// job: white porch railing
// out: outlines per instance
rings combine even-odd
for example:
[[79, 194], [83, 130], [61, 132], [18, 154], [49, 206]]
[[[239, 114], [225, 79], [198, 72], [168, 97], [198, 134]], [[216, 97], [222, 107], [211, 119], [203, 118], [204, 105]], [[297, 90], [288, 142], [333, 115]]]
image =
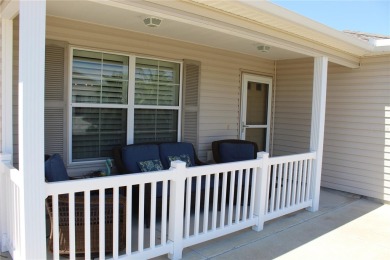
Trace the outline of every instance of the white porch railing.
[[19, 215], [21, 200], [22, 184], [21, 173], [11, 165], [10, 161], [11, 155], [2, 155], [0, 165], [1, 169], [0, 176], [0, 205], [1, 203], [0, 212], [1, 210], [0, 219], [0, 238], [1, 252], [8, 251], [15, 260], [20, 258], [21, 241], [21, 236], [23, 236], [22, 230], [20, 228], [20, 213]]
[[265, 221], [279, 217], [307, 207], [311, 207], [313, 202], [312, 199], [312, 184], [313, 175], [312, 167], [313, 161], [316, 157], [315, 153], [308, 153], [304, 154], [270, 158], [267, 174], [267, 194], [269, 194], [269, 198], [268, 203], [265, 203], [266, 207], [265, 214]]
[[[46, 183], [46, 193], [52, 214], [53, 236], [52, 250], [54, 259], [59, 259], [64, 241], [68, 244], [70, 258], [74, 259], [81, 243], [87, 260], [98, 243], [98, 257], [119, 259], [127, 257], [148, 258], [166, 254], [175, 259], [181, 258], [183, 248], [249, 227], [260, 231], [265, 221], [308, 207], [312, 206], [313, 191], [312, 187], [313, 173], [312, 163], [315, 158], [315, 153], [269, 158], [267, 153], [259, 153], [258, 159], [246, 161], [186, 168], [184, 162], [173, 162], [170, 170], [138, 174], [133, 174], [50, 183]], [[9, 249], [17, 250], [18, 245], [18, 227], [17, 214], [18, 202], [17, 187], [11, 179], [1, 185], [7, 185], [7, 216], [8, 222], [6, 231]], [[4, 176], [12, 176], [12, 171], [7, 170]], [[68, 214], [61, 210], [65, 204]]]

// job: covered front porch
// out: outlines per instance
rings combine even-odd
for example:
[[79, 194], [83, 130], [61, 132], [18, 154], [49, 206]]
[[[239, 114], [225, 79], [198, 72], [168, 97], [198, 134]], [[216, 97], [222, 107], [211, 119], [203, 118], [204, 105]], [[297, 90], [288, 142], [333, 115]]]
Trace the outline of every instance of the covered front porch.
[[[71, 7], [55, 1], [10, 1], [2, 10], [2, 112], [1, 227], [1, 250], [10, 252], [14, 258], [46, 258], [47, 254], [45, 199], [51, 199], [53, 222], [53, 258], [60, 258], [61, 231], [59, 227], [61, 212], [59, 208], [64, 195], [69, 206], [68, 233], [70, 258], [76, 258], [78, 242], [76, 228], [77, 203], [82, 192], [84, 227], [84, 242], [85, 256], [90, 258], [92, 243], [91, 202], [96, 194], [99, 220], [106, 218], [107, 201], [112, 201], [112, 233], [106, 233], [106, 225], [102, 220], [98, 224], [98, 245], [100, 258], [140, 257], [148, 258], [166, 254], [175, 259], [181, 258], [183, 249], [249, 227], [261, 232], [264, 222], [306, 208], [315, 213], [319, 206], [325, 113], [327, 71], [328, 61], [351, 67], [358, 66], [355, 57], [321, 48], [314, 50], [306, 44], [286, 36], [278, 38], [266, 28], [259, 28], [235, 17], [228, 23], [220, 23], [227, 13], [212, 12], [219, 15], [205, 23], [201, 11], [211, 12], [210, 6], [205, 8], [199, 3], [191, 5], [185, 1], [173, 1], [174, 7], [152, 1], [133, 2], [99, 1], [81, 1]], [[296, 152], [288, 152], [290, 146], [274, 138], [277, 129], [275, 108], [279, 104], [270, 90], [269, 117], [266, 126], [267, 131], [264, 152], [258, 154], [258, 158], [250, 161], [185, 168], [185, 163], [175, 162], [169, 170], [143, 174], [132, 174], [54, 183], [46, 183], [44, 179], [44, 154], [53, 147], [44, 145], [60, 139], [54, 150], [63, 147], [63, 154], [68, 170], [74, 175], [100, 166], [101, 162], [80, 162], [72, 152], [74, 148], [71, 120], [73, 107], [85, 108], [86, 104], [73, 104], [70, 83], [73, 79], [69, 72], [72, 68], [69, 61], [64, 70], [65, 82], [61, 92], [51, 92], [50, 101], [45, 94], [45, 48], [51, 40], [65, 44], [66, 55], [72, 55], [67, 49], [107, 50], [113, 52], [128, 53], [130, 61], [136, 56], [148, 55], [177, 60], [202, 60], [199, 100], [195, 104], [188, 104], [179, 97], [178, 105], [170, 108], [178, 111], [178, 128], [177, 141], [192, 140], [198, 153], [205, 161], [213, 140], [242, 137], [242, 129], [246, 127], [241, 121], [241, 78], [243, 74], [265, 75], [275, 84], [277, 78], [288, 74], [278, 73], [276, 61], [280, 59], [309, 59], [311, 66], [312, 89], [310, 93], [309, 123], [305, 127], [309, 137], [292, 141], [303, 144]], [[123, 28], [121, 17], [135, 18], [148, 14], [165, 18], [174, 27], [158, 31], [131, 32], [140, 28]], [[49, 139], [44, 123], [56, 122], [57, 117], [45, 118], [45, 109], [58, 108], [59, 104], [67, 109], [60, 128], [63, 132], [55, 132]], [[262, 56], [251, 49], [254, 41], [272, 45], [276, 52]], [[150, 201], [151, 219], [144, 222], [144, 191], [149, 184], [152, 190]], [[198, 112], [194, 128], [199, 128], [194, 139], [186, 135], [186, 127], [192, 128], [187, 112]], [[204, 191], [197, 190], [193, 206], [190, 197], [191, 180], [200, 184], [204, 179], [207, 187]], [[157, 210], [155, 191], [158, 183], [163, 183], [162, 207]], [[14, 32], [18, 32], [18, 64], [16, 72], [13, 67], [14, 57]], [[139, 192], [139, 206], [135, 215], [131, 196], [136, 185]], [[134, 110], [151, 108], [117, 104], [109, 108]], [[14, 104], [13, 79], [18, 74], [18, 103]], [[133, 143], [135, 129], [125, 129], [126, 143]], [[81, 19], [81, 10], [86, 8], [95, 14]], [[136, 123], [129, 112], [127, 126]], [[108, 236], [113, 249], [106, 253]], [[211, 189], [211, 182], [222, 183], [220, 187]], [[137, 228], [136, 237], [132, 229], [135, 222]], [[107, 108], [106, 103], [92, 108]], [[137, 239], [136, 248], [132, 247], [133, 239]], [[288, 148], [276, 151], [275, 146]], [[150, 228], [144, 229], [144, 224], [150, 224]], [[155, 233], [157, 224], [161, 233]], [[137, 83], [129, 79], [129, 85]], [[144, 237], [150, 237], [146, 244]], [[14, 120], [16, 112], [18, 123]], [[222, 113], [227, 108], [229, 113]], [[62, 100], [57, 98], [63, 94]]]

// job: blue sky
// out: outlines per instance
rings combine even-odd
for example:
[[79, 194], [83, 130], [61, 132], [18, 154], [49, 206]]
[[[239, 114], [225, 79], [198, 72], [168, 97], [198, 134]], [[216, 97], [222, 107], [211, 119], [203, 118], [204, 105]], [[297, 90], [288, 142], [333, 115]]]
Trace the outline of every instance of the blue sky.
[[324, 0], [271, 0], [271, 2], [321, 23], [338, 30], [347, 30], [386, 35], [390, 35], [390, 0]]

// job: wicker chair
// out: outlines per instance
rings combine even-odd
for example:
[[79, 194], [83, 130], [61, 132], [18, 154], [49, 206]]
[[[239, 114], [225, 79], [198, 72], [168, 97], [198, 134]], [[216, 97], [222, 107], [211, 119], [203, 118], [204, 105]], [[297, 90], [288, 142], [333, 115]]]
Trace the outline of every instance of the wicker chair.
[[[68, 195], [63, 194], [58, 197], [59, 247], [60, 254], [70, 254], [69, 233], [69, 204]], [[84, 212], [84, 196], [81, 194], [76, 194], [75, 199], [75, 228], [76, 246], [75, 250], [76, 254], [81, 254], [85, 253]], [[69, 181], [70, 179], [60, 154], [55, 154], [51, 156], [45, 156], [45, 178], [47, 182], [65, 181]], [[90, 229], [91, 253], [99, 253], [99, 196], [93, 191], [90, 198]], [[105, 202], [105, 252], [113, 252], [113, 205], [112, 192], [107, 191]], [[125, 248], [126, 208], [126, 198], [120, 195], [119, 200], [119, 252]], [[46, 198], [46, 207], [51, 223], [51, 231], [49, 239], [49, 249], [53, 252], [53, 231], [54, 229], [53, 216], [52, 197]]]
[[[59, 254], [70, 254], [69, 227], [69, 212], [68, 195], [60, 195], [58, 199], [59, 221]], [[75, 250], [76, 254], [85, 254], [85, 235], [84, 231], [85, 227], [84, 222], [84, 196], [78, 196], [78, 193], [75, 197], [75, 239], [76, 237]], [[99, 253], [99, 196], [91, 196], [90, 203], [90, 229], [91, 253]], [[107, 194], [105, 202], [105, 252], [113, 252], [113, 197]], [[118, 250], [121, 251], [125, 249], [126, 233], [125, 234], [126, 224], [126, 199], [122, 196], [119, 197], [119, 246]], [[50, 218], [51, 226], [51, 231], [49, 239], [49, 250], [53, 252], [53, 231], [54, 227], [53, 222], [53, 210], [51, 197], [46, 199], [46, 207]]]

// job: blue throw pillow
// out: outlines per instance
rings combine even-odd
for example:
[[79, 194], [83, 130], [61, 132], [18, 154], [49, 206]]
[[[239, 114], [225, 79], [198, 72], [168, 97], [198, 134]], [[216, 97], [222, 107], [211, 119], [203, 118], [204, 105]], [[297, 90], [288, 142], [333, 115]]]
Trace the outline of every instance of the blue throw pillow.
[[190, 167], [192, 166], [190, 156], [187, 154], [180, 154], [182, 155], [174, 156], [168, 156], [168, 158], [170, 162], [178, 160], [182, 161], [186, 163], [186, 167]]
[[156, 159], [157, 160], [151, 160], [138, 162], [139, 168], [140, 168], [142, 172], [146, 172], [157, 171], [163, 170], [163, 167], [161, 161]]
[[69, 177], [66, 169], [62, 159], [59, 154], [53, 154], [49, 159], [45, 161], [45, 177], [48, 182], [52, 182], [69, 180]]

